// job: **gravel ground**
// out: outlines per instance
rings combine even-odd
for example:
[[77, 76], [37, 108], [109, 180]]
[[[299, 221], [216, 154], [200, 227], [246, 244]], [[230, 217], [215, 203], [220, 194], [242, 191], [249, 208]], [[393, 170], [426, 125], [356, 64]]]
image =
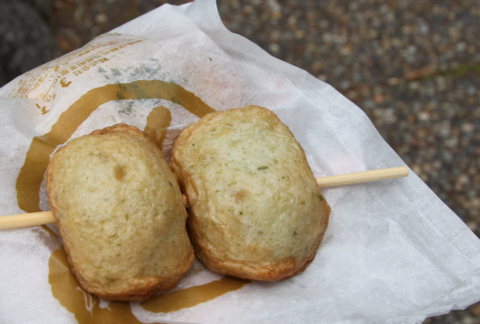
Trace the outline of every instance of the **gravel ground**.
[[0, 0], [0, 87], [17, 76], [26, 72], [48, 61], [52, 60], [55, 56], [55, 39], [50, 27], [51, 23], [48, 10], [44, 10], [41, 6], [35, 7], [26, 2], [10, 0]]
[[[456, 214], [480, 237], [480, 133], [476, 132], [480, 125], [480, 49], [477, 41], [480, 36], [480, 8], [476, 0], [455, 1], [391, 0], [321, 0], [313, 1], [287, 0], [281, 1], [271, 0], [219, 1], [220, 14], [227, 28], [250, 39], [272, 55], [299, 67], [332, 85], [366, 112], [384, 138], [403, 159]], [[188, 1], [132, 0], [53, 0], [53, 32], [58, 53], [66, 53], [82, 46], [93, 38], [165, 3], [180, 4]], [[424, 323], [480, 323], [480, 302], [463, 311], [454, 311], [447, 315], [427, 319]]]

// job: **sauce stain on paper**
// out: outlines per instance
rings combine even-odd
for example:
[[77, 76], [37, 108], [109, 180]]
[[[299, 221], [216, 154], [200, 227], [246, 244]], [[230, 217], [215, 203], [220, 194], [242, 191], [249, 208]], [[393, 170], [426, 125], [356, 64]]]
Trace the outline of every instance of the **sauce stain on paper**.
[[[57, 146], [65, 143], [82, 123], [101, 105], [114, 100], [164, 99], [181, 105], [188, 111], [200, 118], [215, 110], [206, 104], [194, 94], [176, 84], [157, 80], [151, 81], [140, 80], [135, 82], [120, 84], [111, 84], [91, 90], [84, 95], [63, 112], [48, 134], [33, 138], [16, 183], [18, 206], [26, 212], [33, 212], [40, 211], [39, 204], [39, 190], [51, 155]], [[141, 323], [133, 314], [129, 303], [121, 302], [110, 302], [106, 308], [101, 308], [99, 298], [86, 293], [79, 286], [69, 268], [63, 247], [53, 252], [49, 260], [49, 282], [52, 288], [52, 294], [64, 307], [72, 313], [80, 324], [94, 323], [117, 324], [132, 324]], [[156, 312], [172, 312], [207, 302], [228, 292], [239, 289], [249, 282], [244, 280], [226, 277], [220, 280], [203, 285], [161, 294], [142, 304], [142, 308]], [[153, 109], [147, 119], [147, 125], [145, 130], [149, 136], [160, 148], [171, 120], [170, 110], [162, 106]], [[45, 230], [54, 237], [59, 237], [45, 225]]]
[[[79, 324], [137, 324], [141, 323], [133, 314], [129, 303], [125, 302], [110, 302], [107, 308], [100, 308], [100, 301], [98, 297], [88, 294], [81, 289], [69, 268], [63, 246], [53, 252], [49, 260], [49, 282], [52, 288], [52, 294], [60, 303], [63, 306], [74, 315]], [[241, 288], [250, 281], [229, 277], [225, 277], [220, 280], [197, 286], [158, 295], [152, 297], [141, 305], [145, 310], [157, 313], [161, 312], [166, 313], [188, 308], [207, 302], [228, 292], [237, 290]]]
[[172, 119], [170, 110], [163, 106], [158, 106], [153, 109], [148, 116], [146, 122], [145, 132], [155, 145], [161, 150], [163, 149], [163, 142], [167, 134], [167, 129], [170, 124]]
[[142, 308], [148, 311], [156, 313], [162, 312], [165, 313], [176, 311], [186, 308], [190, 308], [199, 304], [207, 302], [228, 292], [238, 290], [251, 281], [230, 277], [225, 277], [220, 280], [211, 282], [203, 285], [197, 286], [175, 291], [154, 296], [141, 304]]
[[65, 254], [63, 247], [53, 252], [49, 260], [49, 282], [51, 286], [53, 296], [69, 311], [73, 313], [79, 324], [140, 324], [142, 323], [134, 316], [128, 303], [122, 302], [110, 302], [107, 308], [100, 308], [100, 301], [98, 297], [88, 294], [81, 289], [69, 269]]
[[[140, 80], [129, 83], [111, 84], [90, 90], [69, 107], [66, 111], [62, 113], [56, 123], [52, 126], [51, 131], [41, 136], [34, 137], [26, 156], [24, 164], [16, 181], [17, 201], [20, 208], [28, 213], [40, 211], [39, 204], [39, 192], [50, 157], [57, 146], [65, 143], [82, 123], [101, 105], [113, 100], [165, 99], [174, 102], [182, 106], [188, 111], [200, 118], [215, 110], [205, 103], [193, 93], [176, 84], [157, 80], [150, 81]], [[159, 114], [166, 117], [166, 112], [161, 108]]]

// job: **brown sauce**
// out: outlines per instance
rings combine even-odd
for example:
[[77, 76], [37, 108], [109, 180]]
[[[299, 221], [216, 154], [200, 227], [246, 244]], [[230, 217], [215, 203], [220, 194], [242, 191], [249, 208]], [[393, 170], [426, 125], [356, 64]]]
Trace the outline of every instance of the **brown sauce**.
[[[90, 90], [69, 107], [66, 111], [62, 113], [56, 123], [52, 126], [51, 131], [41, 136], [34, 137], [30, 146], [16, 182], [17, 200], [19, 207], [26, 212], [35, 212], [40, 211], [39, 204], [39, 192], [49, 160], [50, 156], [58, 145], [65, 143], [82, 123], [101, 105], [113, 100], [165, 99], [183, 106], [188, 111], [200, 117], [215, 111], [194, 94], [175, 84], [157, 80], [150, 81], [140, 80], [129, 83], [119, 84], [111, 84]], [[166, 115], [164, 110], [160, 114]]]
[[199, 304], [207, 302], [228, 292], [238, 290], [251, 281], [230, 277], [224, 277], [218, 281], [214, 281], [206, 284], [166, 293], [154, 296], [141, 304], [142, 308], [148, 311], [156, 313], [160, 312], [165, 313], [176, 311], [186, 308], [190, 308]]
[[[122, 84], [112, 84], [90, 90], [67, 109], [59, 118], [49, 133], [33, 138], [16, 183], [18, 206], [26, 212], [34, 212], [39, 211], [39, 190], [51, 155], [57, 146], [66, 142], [83, 122], [101, 105], [113, 100], [167, 99], [182, 106], [187, 110], [200, 118], [215, 110], [193, 94], [176, 84], [160, 81], [139, 81]], [[81, 289], [69, 268], [63, 247], [53, 252], [49, 260], [49, 274], [48, 279], [52, 289], [52, 294], [66, 309], [72, 313], [80, 324], [95, 323], [110, 324], [130, 324], [141, 323], [133, 314], [129, 303], [121, 302], [110, 302], [107, 308], [101, 308], [99, 298], [86, 293]], [[183, 309], [207, 302], [228, 292], [240, 289], [250, 281], [226, 277], [221, 280], [198, 286], [161, 294], [156, 296], [141, 304], [146, 311], [166, 313]], [[160, 149], [171, 121], [171, 115], [169, 110], [162, 105], [153, 109], [147, 118], [146, 133]], [[52, 236], [58, 238], [58, 235], [46, 226], [41, 226]], [[117, 170], [119, 179], [123, 178], [125, 170]]]
[[[107, 308], [100, 308], [100, 301], [98, 297], [85, 293], [80, 287], [70, 270], [68, 265], [63, 247], [53, 252], [49, 260], [49, 282], [52, 288], [52, 294], [60, 303], [63, 306], [74, 315], [79, 324], [130, 324], [141, 323], [133, 314], [129, 303], [123, 302], [110, 302]], [[229, 277], [225, 277], [220, 280], [212, 282], [202, 285], [165, 293], [154, 296], [140, 305], [147, 311], [158, 313], [166, 313], [188, 308], [207, 302], [228, 292], [237, 290], [241, 288], [250, 281]]]
[[147, 118], [146, 123], [145, 132], [155, 145], [161, 150], [163, 149], [163, 142], [167, 134], [167, 129], [170, 124], [172, 119], [170, 110], [163, 106], [159, 106], [154, 108], [149, 114]]
[[[66, 110], [52, 127], [50, 132], [42, 136], [35, 137], [32, 141], [22, 168], [16, 182], [17, 198], [20, 208], [28, 212], [39, 211], [39, 190], [49, 161], [49, 157], [58, 145], [65, 143], [82, 123], [102, 104], [114, 100], [165, 99], [181, 105], [187, 110], [200, 118], [214, 110], [192, 93], [175, 84], [161, 81], [136, 81], [125, 84], [112, 84], [90, 90]], [[86, 293], [81, 289], [69, 268], [63, 247], [53, 252], [49, 260], [49, 282], [52, 288], [52, 294], [66, 309], [72, 313], [80, 324], [95, 323], [110, 324], [130, 324], [141, 323], [133, 314], [129, 303], [121, 302], [110, 302], [107, 308], [101, 308], [99, 298]], [[221, 280], [198, 286], [161, 294], [156, 296], [141, 304], [144, 309], [149, 311], [166, 313], [183, 309], [207, 302], [228, 292], [240, 289], [250, 281], [226, 277]], [[160, 149], [171, 121], [171, 115], [169, 110], [162, 105], [153, 109], [147, 118], [146, 133]], [[42, 226], [52, 237], [59, 237], [53, 231], [46, 226]], [[125, 170], [118, 169], [116, 174], [119, 179], [123, 178]]]

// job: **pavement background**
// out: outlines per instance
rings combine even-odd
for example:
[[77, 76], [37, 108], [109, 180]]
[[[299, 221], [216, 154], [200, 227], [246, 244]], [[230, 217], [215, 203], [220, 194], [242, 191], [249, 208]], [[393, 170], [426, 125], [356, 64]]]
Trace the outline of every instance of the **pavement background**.
[[[440, 1], [410, 0], [316, 0], [266, 0], [217, 0], [221, 17], [228, 29], [246, 37], [274, 56], [301, 68], [330, 84], [365, 111], [384, 138], [401, 157], [458, 216], [480, 237], [480, 132], [480, 51], [478, 40], [480, 36], [480, 7], [477, 0]], [[0, 0], [0, 86], [19, 74], [25, 72], [42, 63], [81, 47], [93, 38], [165, 3], [182, 4], [189, 1], [139, 0]], [[447, 315], [427, 319], [424, 323], [445, 323], [480, 324], [480, 302], [462, 311], [454, 311]], [[23, 24], [13, 20], [7, 10], [23, 15]], [[32, 18], [41, 28], [32, 28]], [[28, 62], [23, 65], [7, 62]]]

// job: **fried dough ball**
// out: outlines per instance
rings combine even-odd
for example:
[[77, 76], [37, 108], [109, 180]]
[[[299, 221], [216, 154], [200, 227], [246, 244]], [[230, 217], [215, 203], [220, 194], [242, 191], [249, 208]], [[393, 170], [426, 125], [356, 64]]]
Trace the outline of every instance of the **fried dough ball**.
[[327, 226], [330, 210], [318, 187], [303, 150], [290, 131], [271, 110], [255, 106], [249, 106], [209, 114], [183, 131], [173, 149], [170, 166], [177, 176], [186, 197], [189, 216], [187, 223], [197, 256], [209, 268], [220, 273], [251, 280], [276, 281], [301, 273], [314, 258]]
[[177, 282], [188, 270], [194, 259], [194, 254], [186, 229], [186, 211], [178, 184], [159, 149], [136, 127], [119, 124], [73, 140], [54, 154], [49, 164], [47, 174], [47, 189], [50, 206], [63, 240], [70, 268], [82, 288], [86, 291], [108, 300], [144, 300], [159, 290], [173, 289]]

